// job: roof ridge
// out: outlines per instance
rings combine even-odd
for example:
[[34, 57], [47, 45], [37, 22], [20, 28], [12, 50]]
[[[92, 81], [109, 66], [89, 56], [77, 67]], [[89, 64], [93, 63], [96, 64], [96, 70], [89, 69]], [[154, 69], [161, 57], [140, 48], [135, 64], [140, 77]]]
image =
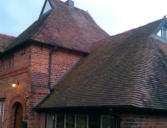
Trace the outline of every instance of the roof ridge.
[[[66, 1], [58, 0], [49, 0], [53, 7], [55, 6], [56, 2], [66, 5], [66, 7], [70, 7], [66, 4]], [[78, 7], [74, 6], [73, 10], [74, 9], [78, 9], [76, 10], [82, 11], [87, 14], [88, 12], [88, 14], [90, 13], [86, 10], [84, 10]]]
[[49, 11], [46, 13], [21, 34], [19, 35], [13, 43], [6, 48], [4, 54], [6, 53], [13, 48], [17, 47], [18, 45], [22, 45], [25, 41], [29, 40], [33, 40], [39, 43], [55, 46], [55, 45], [63, 48], [82, 52], [86, 53], [86, 54], [90, 52], [91, 46], [94, 41], [103, 39], [109, 36], [107, 33], [98, 26], [90, 15], [84, 11], [80, 9], [76, 8], [69, 8], [65, 3], [61, 1], [57, 1], [57, 4], [55, 4], [55, 8], [52, 9], [54, 10]]
[[[115, 34], [117, 35], [121, 34], [132, 31], [138, 29], [139, 29], [146, 26], [154, 23], [160, 20], [162, 20], [160, 23], [161, 26], [162, 21], [163, 23], [163, 19], [161, 19], [151, 22], [147, 23], [147, 24], [136, 27], [133, 28], [126, 31], [122, 32], [118, 34]], [[114, 36], [115, 36], [116, 35], [114, 35]]]

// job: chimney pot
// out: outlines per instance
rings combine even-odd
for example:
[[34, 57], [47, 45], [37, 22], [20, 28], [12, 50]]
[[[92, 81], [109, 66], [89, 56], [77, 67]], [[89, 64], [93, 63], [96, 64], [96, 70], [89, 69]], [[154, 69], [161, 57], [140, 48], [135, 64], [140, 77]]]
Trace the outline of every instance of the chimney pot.
[[74, 8], [74, 1], [72, 0], [67, 0], [66, 3], [66, 4], [72, 8]]

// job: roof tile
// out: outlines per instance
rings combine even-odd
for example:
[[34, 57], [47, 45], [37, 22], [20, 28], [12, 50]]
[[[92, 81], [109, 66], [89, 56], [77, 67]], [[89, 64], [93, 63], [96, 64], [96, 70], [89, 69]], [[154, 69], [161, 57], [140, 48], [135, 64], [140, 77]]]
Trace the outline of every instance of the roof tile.
[[11, 43], [12, 43], [12, 42], [15, 38], [15, 37], [3, 34], [0, 34], [0, 52], [3, 52], [6, 47]]
[[143, 108], [165, 109], [166, 111], [167, 105], [167, 78], [166, 80], [167, 72], [167, 55], [162, 47], [166, 45], [150, 36], [161, 23], [162, 19], [154, 22], [130, 31], [114, 36], [109, 39], [103, 40], [95, 44], [92, 53], [87, 57], [57, 85], [53, 91], [37, 108], [44, 109], [50, 108], [69, 107], [79, 107], [84, 106], [88, 107], [93, 106], [131, 106]]
[[49, 13], [43, 16], [31, 26], [16, 39], [6, 50], [10, 50], [10, 49], [15, 47], [18, 45], [22, 44], [27, 40], [33, 40], [46, 44], [54, 45], [61, 47], [79, 51], [87, 53], [89, 53], [92, 46], [93, 42], [99, 40], [109, 37], [109, 35], [105, 32], [96, 24], [88, 13], [80, 9], [76, 8], [71, 8], [67, 5], [61, 1], [57, 1], [55, 2], [53, 10]]

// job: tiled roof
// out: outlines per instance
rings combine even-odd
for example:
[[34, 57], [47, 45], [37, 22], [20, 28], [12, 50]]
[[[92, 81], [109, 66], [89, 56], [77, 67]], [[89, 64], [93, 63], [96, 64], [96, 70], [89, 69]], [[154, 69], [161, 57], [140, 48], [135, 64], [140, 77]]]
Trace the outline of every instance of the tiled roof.
[[102, 106], [131, 106], [140, 108], [159, 109], [167, 110], [167, 45], [157, 40], [150, 36], [156, 30], [163, 20], [159, 20], [146, 25], [112, 37], [108, 40], [103, 40], [95, 44], [92, 53], [87, 57], [72, 71], [59, 83], [55, 87], [55, 88], [47, 98], [41, 103], [37, 107], [37, 109], [59, 108], [62, 107], [79, 107]]
[[52, 11], [42, 17], [37, 21], [18, 37], [14, 43], [9, 46], [6, 50], [8, 50], [22, 43], [27, 40], [34, 40], [41, 43], [55, 45], [61, 47], [79, 51], [89, 53], [92, 45], [94, 41], [100, 40], [110, 36], [100, 28], [94, 21], [88, 13], [80, 9], [76, 8], [72, 8], [60, 1], [55, 1], [52, 4], [54, 7]]
[[0, 34], [0, 52], [3, 52], [6, 47], [15, 39], [15, 37], [3, 34]]

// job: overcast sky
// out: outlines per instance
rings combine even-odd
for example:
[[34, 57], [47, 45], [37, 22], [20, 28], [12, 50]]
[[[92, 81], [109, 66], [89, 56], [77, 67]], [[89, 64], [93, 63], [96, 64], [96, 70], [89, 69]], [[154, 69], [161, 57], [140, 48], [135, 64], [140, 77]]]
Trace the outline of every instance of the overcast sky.
[[[76, 6], [84, 10], [88, 11], [97, 23], [100, 26], [107, 32], [111, 35], [117, 34], [130, 29], [138, 27], [153, 21], [161, 18], [165, 15], [167, 14], [167, 0], [74, 0], [75, 2], [75, 6]], [[0, 0], [0, 33], [2, 33], [10, 35], [17, 36], [36, 20], [38, 19], [41, 10], [44, 2], [44, 0]], [[61, 0], [64, 1], [66, 0]]]

